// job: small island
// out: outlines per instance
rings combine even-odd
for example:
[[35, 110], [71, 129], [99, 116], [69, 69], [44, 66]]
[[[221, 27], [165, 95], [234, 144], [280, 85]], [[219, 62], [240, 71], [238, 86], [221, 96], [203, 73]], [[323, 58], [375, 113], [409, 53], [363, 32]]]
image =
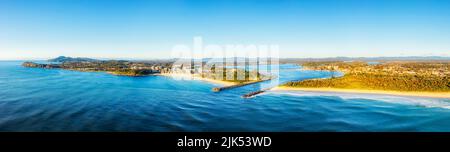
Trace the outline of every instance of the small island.
[[313, 79], [301, 81], [295, 81], [286, 83], [273, 90], [290, 90], [313, 91], [336, 92], [361, 93], [388, 94], [397, 95], [416, 96], [450, 98], [450, 62], [446, 61], [385, 61], [373, 64], [362, 61], [353, 61], [349, 62], [339, 61], [319, 61], [317, 62], [306, 62], [300, 63], [305, 70], [315, 70], [338, 71], [343, 72], [344, 76], [338, 77], [334, 75], [327, 79]]

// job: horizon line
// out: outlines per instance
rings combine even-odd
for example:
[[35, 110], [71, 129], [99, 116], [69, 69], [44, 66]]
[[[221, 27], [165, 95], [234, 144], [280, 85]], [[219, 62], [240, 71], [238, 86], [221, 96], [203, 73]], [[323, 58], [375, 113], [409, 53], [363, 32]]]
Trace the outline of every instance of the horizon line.
[[[450, 59], [450, 56], [445, 56], [432, 55], [428, 56], [360, 56], [356, 57], [348, 56], [340, 56], [320, 57], [280, 57], [277, 59], [323, 59], [344, 58], [356, 59], [373, 58], [441, 58]], [[124, 58], [99, 58], [95, 57], [75, 56], [66, 56], [64, 57], [81, 58], [87, 58], [101, 60], [161, 60], [180, 59], [178, 58], [136, 58], [132, 57]], [[0, 61], [17, 61], [32, 60], [36, 61], [37, 60], [47, 60], [52, 59], [57, 57], [48, 57], [46, 58], [25, 58], [19, 59], [21, 58], [11, 59], [1, 59], [0, 57]], [[196, 59], [212, 59], [210, 58], [193, 58]], [[239, 57], [237, 58], [241, 58], [243, 57]], [[56, 56], [59, 57], [61, 56]]]

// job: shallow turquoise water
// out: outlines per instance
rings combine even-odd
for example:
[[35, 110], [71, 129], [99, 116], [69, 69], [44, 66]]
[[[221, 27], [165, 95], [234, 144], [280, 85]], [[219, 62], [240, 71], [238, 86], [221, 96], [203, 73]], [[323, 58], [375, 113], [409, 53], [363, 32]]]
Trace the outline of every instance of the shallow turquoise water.
[[[171, 78], [158, 76], [140, 77], [136, 78], [116, 76], [98, 72], [80, 72], [64, 70], [24, 68], [20, 66], [21, 62], [3, 61], [0, 65], [0, 131], [450, 131], [450, 101], [446, 99], [440, 99], [378, 95], [322, 93], [314, 93], [294, 91], [270, 91], [250, 99], [242, 99], [241, 95], [259, 89], [259, 84], [217, 93], [212, 93], [211, 88], [217, 85], [195, 80], [176, 80]], [[293, 65], [282, 65], [280, 72], [280, 81], [297, 80], [330, 77], [330, 72], [304, 71]]]

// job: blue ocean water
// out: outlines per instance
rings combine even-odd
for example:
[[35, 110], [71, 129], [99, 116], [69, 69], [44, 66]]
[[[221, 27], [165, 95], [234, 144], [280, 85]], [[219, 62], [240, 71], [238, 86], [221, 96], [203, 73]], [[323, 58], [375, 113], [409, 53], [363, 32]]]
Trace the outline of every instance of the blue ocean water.
[[[131, 77], [116, 76], [98, 72], [81, 72], [65, 70], [28, 68], [22, 67], [20, 61], [0, 61], [0, 131], [450, 131], [450, 99], [443, 99], [355, 94], [333, 93], [317, 93], [294, 91], [271, 91], [249, 99], [240, 98], [244, 94], [259, 89], [261, 84], [257, 84], [213, 94], [211, 88], [218, 85], [196, 80], [178, 80], [163, 76]], [[280, 82], [313, 78], [324, 78], [332, 76], [330, 72], [316, 71], [305, 71], [294, 65], [280, 65]]]

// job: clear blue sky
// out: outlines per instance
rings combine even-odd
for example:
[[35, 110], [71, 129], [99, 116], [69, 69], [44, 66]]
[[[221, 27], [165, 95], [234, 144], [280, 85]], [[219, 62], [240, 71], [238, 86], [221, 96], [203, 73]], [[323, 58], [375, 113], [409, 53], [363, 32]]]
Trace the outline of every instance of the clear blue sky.
[[202, 36], [207, 44], [278, 44], [281, 49], [281, 57], [320, 57], [353, 56], [450, 56], [450, 1], [444, 0], [312, 0], [280, 1], [271, 0], [261, 1], [239, 0], [166, 0], [162, 1], [150, 0], [29, 0], [0, 0], [0, 59], [38, 59], [54, 57], [59, 55], [104, 58], [167, 58], [174, 44], [192, 44], [193, 36]]

